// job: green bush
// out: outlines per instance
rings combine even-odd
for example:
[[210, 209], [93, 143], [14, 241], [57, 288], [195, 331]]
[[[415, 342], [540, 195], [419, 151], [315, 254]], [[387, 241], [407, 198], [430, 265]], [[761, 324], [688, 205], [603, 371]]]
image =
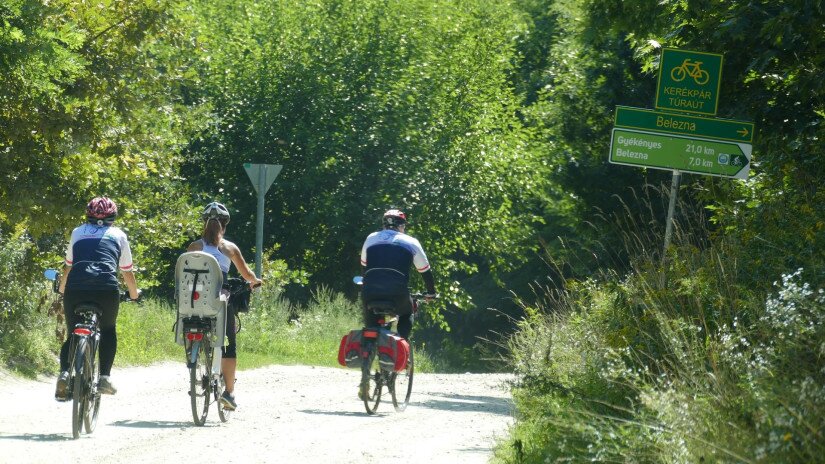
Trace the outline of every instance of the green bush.
[[498, 459], [507, 462], [554, 462], [558, 460], [582, 460], [636, 462], [824, 462], [825, 448], [820, 436], [825, 415], [825, 373], [821, 368], [825, 354], [825, 293], [801, 282], [802, 269], [776, 283], [776, 294], [765, 300], [740, 288], [735, 269], [727, 269], [720, 263], [735, 262], [729, 256], [716, 254], [722, 246], [703, 252], [691, 247], [678, 248], [679, 262], [652, 273], [656, 266], [643, 266], [622, 281], [569, 283], [567, 290], [545, 299], [552, 304], [527, 309], [528, 315], [510, 341], [513, 365], [520, 379], [513, 391], [518, 417], [510, 440], [496, 451]]
[[32, 259], [32, 243], [27, 234], [20, 232], [7, 237], [0, 234], [0, 280], [3, 284], [0, 288], [0, 366], [9, 367], [28, 376], [54, 370], [56, 366], [56, 358], [53, 354], [59, 346], [59, 338], [55, 335], [61, 333], [62, 326], [49, 316], [57, 313], [62, 320], [62, 308], [53, 305], [57, 296], [51, 293], [51, 283], [41, 276]]

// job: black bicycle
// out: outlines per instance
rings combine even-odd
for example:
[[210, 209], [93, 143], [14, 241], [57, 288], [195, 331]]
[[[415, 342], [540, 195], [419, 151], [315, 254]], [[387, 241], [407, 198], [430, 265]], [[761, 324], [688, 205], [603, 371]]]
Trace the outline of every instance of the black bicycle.
[[[224, 408], [220, 401], [221, 392], [225, 389], [225, 381], [223, 375], [213, 375], [212, 371], [215, 349], [215, 333], [213, 329], [216, 319], [207, 317], [191, 316], [182, 319], [183, 326], [184, 344], [188, 369], [190, 374], [190, 385], [189, 396], [194, 423], [199, 426], [204, 425], [209, 411], [210, 406], [213, 402], [217, 404], [218, 414], [221, 422], [227, 422], [231, 418], [232, 410]], [[240, 329], [240, 322], [238, 316], [239, 309], [244, 306], [244, 300], [248, 308], [249, 295], [251, 291], [247, 282], [238, 278], [229, 278], [226, 283], [225, 288], [230, 292], [229, 305], [234, 305], [236, 321], [236, 331]]]
[[[84, 428], [86, 433], [92, 433], [95, 429], [99, 413], [101, 401], [101, 393], [98, 388], [100, 376], [98, 355], [98, 351], [100, 338], [99, 319], [102, 315], [102, 309], [95, 302], [82, 302], [73, 309], [80, 319], [73, 329], [70, 343], [69, 376], [67, 383], [67, 393], [64, 401], [72, 400], [72, 434], [74, 439], [79, 438]], [[57, 292], [58, 274], [56, 270], [48, 269], [45, 274], [47, 278], [54, 281], [53, 290]], [[135, 301], [130, 298], [128, 292], [122, 292], [120, 298], [124, 302]]]
[[[390, 370], [382, 367], [379, 358], [379, 335], [381, 330], [391, 330], [392, 324], [397, 322], [397, 316], [394, 312], [394, 303], [387, 301], [368, 302], [368, 309], [378, 316], [378, 326], [366, 328], [362, 331], [363, 345], [361, 370], [362, 374], [359, 393], [368, 414], [375, 414], [381, 401], [382, 391], [385, 385], [391, 396], [393, 405], [397, 412], [403, 412], [408, 406], [412, 391], [414, 372], [414, 344], [410, 338], [409, 355], [406, 367], [400, 371]], [[424, 293], [411, 294], [413, 305], [412, 319], [414, 317], [420, 304], [426, 301]]]

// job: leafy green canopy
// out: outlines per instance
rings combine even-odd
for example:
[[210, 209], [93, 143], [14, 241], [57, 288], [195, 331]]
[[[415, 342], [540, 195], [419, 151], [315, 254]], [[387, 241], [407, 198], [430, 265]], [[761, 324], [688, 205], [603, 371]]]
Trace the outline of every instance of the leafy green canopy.
[[13, 224], [24, 224], [35, 239], [51, 238], [46, 251], [62, 253], [66, 230], [83, 218], [83, 206], [92, 196], [107, 195], [118, 201], [122, 219], [118, 222], [132, 234], [138, 264], [149, 268], [142, 285], [150, 285], [157, 271], [158, 250], [179, 244], [181, 237], [166, 232], [173, 227], [176, 231], [189, 209], [185, 202], [187, 187], [176, 177], [180, 159], [175, 152], [187, 139], [186, 134], [192, 127], [197, 102], [182, 100], [182, 86], [194, 77], [186, 64], [184, 25], [177, 20], [185, 12], [164, 1], [124, 2], [106, 0], [92, 4], [64, 1], [9, 0], [0, 5], [0, 197], [0, 229], [10, 230]]
[[267, 196], [265, 247], [277, 242], [290, 262], [313, 272], [313, 281], [341, 289], [358, 270], [358, 254], [365, 235], [378, 228], [381, 212], [391, 206], [403, 207], [411, 216], [409, 232], [421, 239], [440, 277], [440, 292], [455, 293], [458, 287], [445, 283], [446, 276], [475, 271], [478, 263], [497, 270], [511, 267], [529, 247], [532, 216], [524, 213], [532, 197], [543, 188], [543, 169], [529, 143], [531, 134], [517, 117], [520, 103], [509, 79], [513, 74], [514, 40], [523, 26], [508, 3], [412, 0], [405, 2], [330, 0], [307, 2], [267, 0], [252, 5], [228, 1], [198, 3], [197, 37], [203, 50], [201, 95], [215, 103], [215, 128], [192, 145], [183, 174], [201, 190], [225, 200], [247, 222], [230, 231], [249, 247], [254, 241], [255, 194], [242, 168], [243, 162], [281, 164], [285, 167]]

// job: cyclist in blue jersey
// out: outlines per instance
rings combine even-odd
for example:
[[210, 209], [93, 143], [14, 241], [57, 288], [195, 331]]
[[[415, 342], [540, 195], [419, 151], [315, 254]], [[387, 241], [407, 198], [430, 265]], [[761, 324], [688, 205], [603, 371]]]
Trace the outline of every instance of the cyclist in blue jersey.
[[117, 212], [117, 205], [110, 198], [96, 197], [89, 202], [86, 209], [87, 222], [73, 229], [65, 257], [65, 262], [59, 288], [60, 293], [64, 295], [63, 305], [67, 327], [67, 337], [60, 350], [60, 374], [57, 382], [55, 396], [58, 400], [66, 399], [68, 386], [69, 352], [72, 329], [79, 319], [74, 312], [76, 305], [85, 302], [95, 302], [100, 308], [102, 313], [99, 321], [100, 329], [100, 347], [99, 352], [100, 368], [99, 391], [104, 394], [115, 394], [117, 390], [111, 381], [110, 376], [117, 349], [116, 322], [119, 308], [120, 294], [117, 274], [119, 269], [133, 301], [140, 297], [133, 270], [132, 256], [127, 236], [123, 231], [113, 225]]
[[[223, 238], [230, 219], [230, 215], [226, 207], [218, 202], [212, 202], [205, 207], [201, 214], [201, 218], [204, 222], [204, 229], [202, 233], [202, 238], [191, 243], [186, 251], [202, 251], [210, 254], [216, 258], [223, 274], [224, 282], [226, 282], [230, 266], [232, 263], [241, 275], [249, 283], [251, 288], [259, 287], [263, 283], [249, 267], [236, 244]], [[237, 408], [234, 393], [237, 363], [236, 354], [236, 343], [235, 310], [227, 307], [226, 322], [226, 336], [228, 340], [228, 345], [222, 348], [222, 360], [221, 365], [226, 387], [220, 398], [221, 402], [225, 409], [233, 410]]]
[[412, 302], [409, 291], [409, 277], [411, 265], [422, 276], [427, 290], [425, 297], [428, 301], [436, 297], [434, 277], [427, 257], [418, 240], [405, 233], [406, 223], [406, 214], [397, 209], [390, 209], [384, 213], [382, 220], [383, 230], [371, 233], [363, 244], [360, 257], [363, 273], [363, 283], [362, 294], [364, 322], [367, 327], [376, 325], [377, 316], [367, 309], [367, 302], [375, 300], [387, 300], [394, 301], [398, 318], [397, 328], [399, 336], [408, 339], [412, 329]]

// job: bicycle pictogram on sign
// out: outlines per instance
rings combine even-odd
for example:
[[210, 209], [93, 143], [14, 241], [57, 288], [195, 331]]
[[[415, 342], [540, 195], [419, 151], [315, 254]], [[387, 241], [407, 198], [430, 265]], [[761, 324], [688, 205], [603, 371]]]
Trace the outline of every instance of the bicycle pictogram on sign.
[[674, 82], [679, 82], [683, 80], [688, 76], [693, 78], [694, 82], [698, 85], [703, 85], [709, 82], [710, 76], [708, 72], [704, 70], [699, 66], [703, 63], [700, 61], [691, 62], [690, 58], [686, 58], [680, 66], [672, 68], [670, 75]]

